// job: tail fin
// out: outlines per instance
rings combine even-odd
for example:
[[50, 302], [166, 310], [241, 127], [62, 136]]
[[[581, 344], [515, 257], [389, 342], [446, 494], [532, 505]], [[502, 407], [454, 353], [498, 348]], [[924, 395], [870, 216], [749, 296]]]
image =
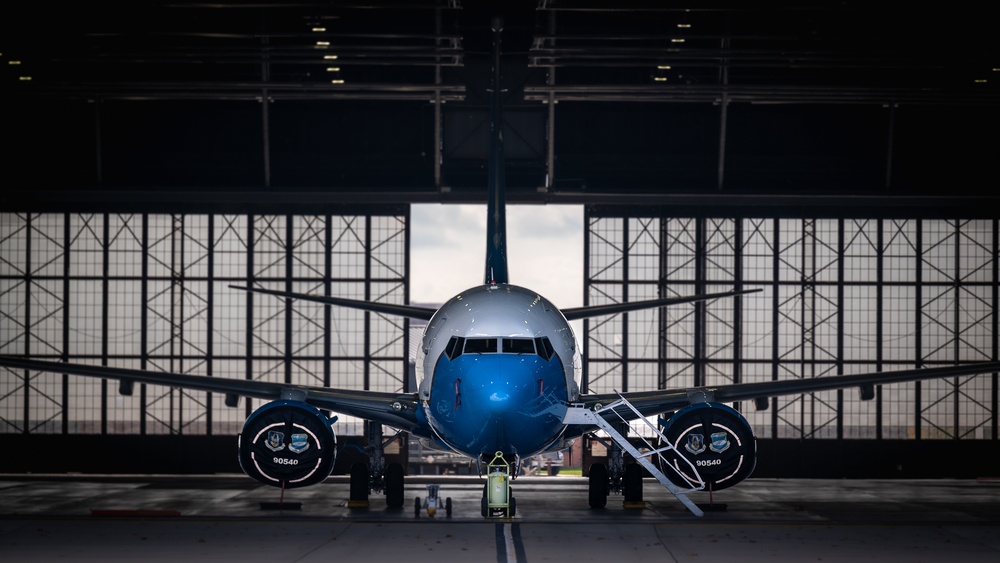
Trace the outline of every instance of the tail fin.
[[501, 34], [503, 27], [502, 18], [494, 18], [492, 22], [493, 40], [493, 63], [491, 85], [492, 90], [491, 105], [491, 137], [488, 170], [488, 199], [487, 242], [485, 272], [485, 283], [509, 283], [507, 264], [505, 207], [505, 162], [502, 130], [503, 126], [502, 105], [502, 95], [500, 86], [501, 44]]

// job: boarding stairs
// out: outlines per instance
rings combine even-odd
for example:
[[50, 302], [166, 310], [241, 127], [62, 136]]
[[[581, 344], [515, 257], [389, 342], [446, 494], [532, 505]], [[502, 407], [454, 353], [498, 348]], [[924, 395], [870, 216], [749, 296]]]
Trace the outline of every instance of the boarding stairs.
[[[687, 493], [705, 489], [705, 485], [696, 468], [687, 458], [674, 448], [656, 426], [647, 419], [626, 399], [619, 394], [620, 399], [607, 405], [597, 405], [593, 409], [580, 405], [570, 405], [564, 418], [564, 424], [592, 425], [604, 430], [617, 445], [627, 452], [663, 486], [677, 498], [689, 511], [698, 516], [703, 516], [703, 511], [687, 497]], [[645, 452], [641, 452], [602, 415], [606, 413], [613, 413], [624, 425], [628, 422], [621, 413], [619, 407], [626, 407], [636, 415], [636, 419], [644, 422], [659, 438], [664, 447], [656, 448], [640, 435], [640, 439], [646, 445]], [[669, 464], [663, 457], [663, 452], [676, 451], [679, 458], [687, 463], [697, 480], [693, 481]], [[681, 489], [676, 485], [659, 469], [658, 465], [676, 472], [690, 486], [686, 489]], [[650, 459], [655, 457], [665, 463], [655, 463]]]

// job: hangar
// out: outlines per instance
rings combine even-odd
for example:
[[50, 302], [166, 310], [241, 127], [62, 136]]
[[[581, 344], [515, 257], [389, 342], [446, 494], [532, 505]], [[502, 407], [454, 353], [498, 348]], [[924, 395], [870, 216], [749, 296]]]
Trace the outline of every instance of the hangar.
[[[586, 322], [582, 334], [584, 391], [633, 391], [797, 378], [997, 360], [998, 244], [998, 45], [988, 17], [977, 9], [924, 12], [857, 2], [664, 4], [540, 0], [503, 3], [508, 200], [513, 203], [584, 207], [584, 296], [588, 305], [751, 287], [766, 291], [701, 307], [625, 313]], [[394, 392], [412, 392], [410, 323], [390, 316], [235, 294], [229, 285], [252, 285], [398, 304], [410, 303], [410, 205], [485, 202], [490, 3], [451, 2], [153, 3], [126, 9], [104, 2], [50, 9], [32, 3], [5, 8], [0, 38], [3, 194], [0, 198], [0, 353], [121, 367]], [[769, 477], [978, 477], [994, 473], [998, 449], [998, 382], [996, 373], [899, 385], [861, 397], [854, 388], [737, 406], [756, 428], [761, 456], [757, 475]], [[4, 459], [7, 472], [205, 473], [238, 471], [232, 439], [258, 402], [144, 384], [123, 395], [115, 382], [5, 369], [0, 376], [0, 430], [7, 444], [32, 455]], [[365, 425], [345, 418], [340, 435], [362, 437]]]

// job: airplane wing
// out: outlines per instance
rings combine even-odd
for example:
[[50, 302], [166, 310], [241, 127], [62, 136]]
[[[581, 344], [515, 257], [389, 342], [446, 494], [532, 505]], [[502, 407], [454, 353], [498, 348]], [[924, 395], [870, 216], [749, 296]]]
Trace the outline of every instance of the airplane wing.
[[109, 367], [36, 360], [13, 356], [0, 356], [0, 366], [13, 370], [21, 369], [119, 380], [123, 382], [139, 382], [270, 400], [289, 399], [300, 400], [318, 408], [377, 422], [422, 436], [426, 434], [417, 418], [418, 402], [416, 393], [394, 393], [337, 389], [283, 384], [259, 381]]
[[[934, 368], [927, 368], [801, 379], [732, 384], [719, 386], [622, 393], [585, 394], [580, 396], [580, 402], [591, 408], [597, 405], [607, 405], [623, 397], [636, 408], [642, 416], [652, 416], [677, 410], [693, 403], [706, 402], [723, 403], [748, 400], [761, 401], [771, 397], [856, 387], [860, 389], [863, 401], [875, 397], [874, 386], [888, 384], [948, 377], [1000, 372], [1000, 362], [985, 362]], [[637, 419], [632, 411], [623, 406], [616, 411], [627, 420]], [[604, 417], [612, 420], [613, 415], [610, 410]]]

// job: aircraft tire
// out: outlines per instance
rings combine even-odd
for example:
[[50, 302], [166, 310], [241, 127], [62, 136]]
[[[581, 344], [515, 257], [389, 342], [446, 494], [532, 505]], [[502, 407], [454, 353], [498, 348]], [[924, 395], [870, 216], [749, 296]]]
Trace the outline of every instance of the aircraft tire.
[[589, 477], [589, 504], [591, 508], [597, 509], [601, 509], [606, 507], [608, 491], [608, 472], [605, 464], [594, 464], [590, 466]]
[[367, 464], [362, 462], [357, 462], [352, 465], [350, 475], [350, 501], [368, 501], [369, 485], [369, 472]]
[[415, 497], [415, 516], [418, 517], [420, 516], [422, 506], [420, 497]]
[[386, 503], [389, 508], [402, 508], [404, 501], [404, 470], [402, 464], [398, 463], [390, 463], [386, 468], [385, 481]]
[[446, 515], [449, 517], [453, 516], [452, 515], [452, 509], [453, 509], [451, 497], [447, 497], [446, 500]]
[[634, 463], [626, 466], [623, 478], [623, 484], [624, 502], [628, 503], [635, 502], [642, 502], [643, 498], [642, 467]]
[[487, 485], [484, 485], [482, 497], [481, 502], [481, 513], [484, 518], [488, 517], [488, 506], [487, 491], [488, 493]]

